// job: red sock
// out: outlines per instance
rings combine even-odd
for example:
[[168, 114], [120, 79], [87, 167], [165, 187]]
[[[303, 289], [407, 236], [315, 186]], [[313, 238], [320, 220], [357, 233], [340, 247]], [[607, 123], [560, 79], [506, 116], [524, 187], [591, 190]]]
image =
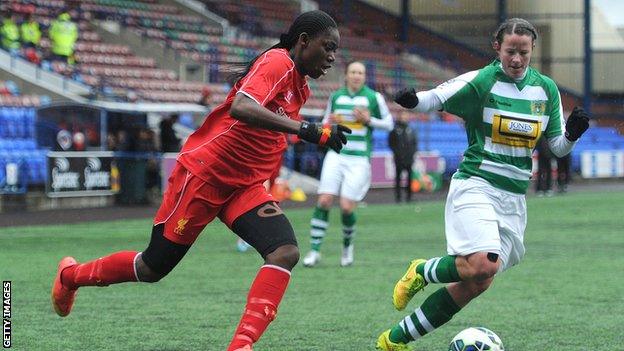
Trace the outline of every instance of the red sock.
[[135, 259], [138, 254], [136, 251], [122, 251], [91, 261], [66, 268], [62, 273], [61, 279], [64, 285], [71, 289], [74, 289], [83, 286], [106, 286], [110, 284], [132, 281], [137, 281], [135, 270]]
[[275, 318], [278, 306], [288, 285], [290, 278], [290, 272], [283, 268], [272, 265], [263, 265], [259, 271], [250, 289], [245, 310], [231, 342], [227, 350], [232, 351], [242, 348], [247, 345], [251, 345], [257, 341], [271, 322]]

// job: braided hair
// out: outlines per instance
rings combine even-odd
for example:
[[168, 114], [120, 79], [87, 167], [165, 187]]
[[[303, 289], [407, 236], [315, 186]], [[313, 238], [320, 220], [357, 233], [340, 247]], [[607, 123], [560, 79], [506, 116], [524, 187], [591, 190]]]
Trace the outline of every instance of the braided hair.
[[531, 36], [533, 44], [537, 40], [538, 36], [536, 28], [532, 24], [526, 20], [521, 18], [511, 18], [503, 22], [494, 33], [494, 42], [502, 44], [504, 35], [507, 34], [512, 35], [510, 34], [524, 35]]
[[289, 50], [294, 47], [302, 33], [306, 33], [311, 39], [331, 28], [337, 28], [337, 24], [331, 16], [325, 12], [320, 10], [314, 10], [300, 14], [291, 25], [287, 33], [281, 34], [278, 43], [272, 46], [258, 55], [247, 64], [244, 69], [239, 72], [234, 72], [233, 76], [231, 80], [233, 84], [246, 76], [249, 72], [251, 68], [258, 58], [271, 49], [281, 48]]

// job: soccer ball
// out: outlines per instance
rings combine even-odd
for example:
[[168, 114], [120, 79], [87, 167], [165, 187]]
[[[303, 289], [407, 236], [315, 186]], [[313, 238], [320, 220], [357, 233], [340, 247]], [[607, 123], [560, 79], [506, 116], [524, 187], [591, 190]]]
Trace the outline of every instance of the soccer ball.
[[452, 340], [449, 346], [449, 351], [504, 351], [504, 347], [502, 341], [495, 333], [488, 329], [481, 327], [472, 327], [464, 330], [457, 334]]

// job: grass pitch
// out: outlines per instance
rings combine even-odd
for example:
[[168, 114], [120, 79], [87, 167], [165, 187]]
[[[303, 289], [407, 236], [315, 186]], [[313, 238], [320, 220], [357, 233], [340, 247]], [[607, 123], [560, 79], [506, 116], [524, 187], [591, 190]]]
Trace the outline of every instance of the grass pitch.
[[[0, 279], [12, 281], [12, 304], [13, 350], [225, 350], [243, 309], [248, 288], [262, 262], [255, 252], [239, 253], [235, 252], [235, 237], [219, 222], [209, 225], [182, 262], [170, 275], [157, 284], [122, 284], [103, 288], [89, 287], [80, 289], [72, 314], [66, 318], [56, 317], [51, 308], [49, 295], [58, 260], [65, 255], [73, 255], [81, 262], [122, 250], [144, 250], [149, 240], [150, 219], [35, 227], [0, 228]], [[454, 317], [452, 321], [412, 345], [417, 351], [445, 350], [453, 335], [468, 326], [485, 326], [499, 333], [509, 351], [550, 350], [622, 350], [624, 343], [621, 330], [624, 311], [624, 219], [622, 209], [624, 193], [580, 193], [550, 198], [528, 198], [529, 221], [525, 237], [527, 253], [522, 263], [497, 277], [491, 288]], [[256, 346], [256, 351], [309, 350], [336, 351], [373, 350], [376, 337], [419, 305], [436, 288], [430, 286], [416, 296], [404, 312], [394, 311], [391, 302], [392, 288], [412, 258], [444, 255], [446, 247], [443, 232], [443, 201], [406, 205], [370, 205], [358, 210], [355, 265], [347, 268], [339, 268], [341, 233], [337, 208], [330, 213], [331, 225], [322, 250], [323, 262], [310, 270], [298, 264], [276, 319]], [[310, 208], [286, 211], [299, 237], [302, 256], [307, 251]]]

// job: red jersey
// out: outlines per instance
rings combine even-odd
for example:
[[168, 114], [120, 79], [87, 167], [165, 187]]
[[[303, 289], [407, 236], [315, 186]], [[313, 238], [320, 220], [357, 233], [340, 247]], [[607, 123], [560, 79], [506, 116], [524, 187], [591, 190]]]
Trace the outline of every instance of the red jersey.
[[209, 114], [201, 127], [190, 136], [178, 156], [178, 160], [186, 169], [206, 182], [217, 186], [214, 182], [240, 187], [263, 182], [269, 178], [276, 168], [287, 145], [285, 133], [256, 128], [230, 116], [230, 108], [237, 93], [242, 93], [276, 114], [293, 119], [300, 120], [299, 111], [310, 95], [310, 91], [305, 77], [298, 73], [287, 49], [271, 49], [260, 56], [252, 66], [248, 74], [236, 84], [229, 93], [225, 101]]

